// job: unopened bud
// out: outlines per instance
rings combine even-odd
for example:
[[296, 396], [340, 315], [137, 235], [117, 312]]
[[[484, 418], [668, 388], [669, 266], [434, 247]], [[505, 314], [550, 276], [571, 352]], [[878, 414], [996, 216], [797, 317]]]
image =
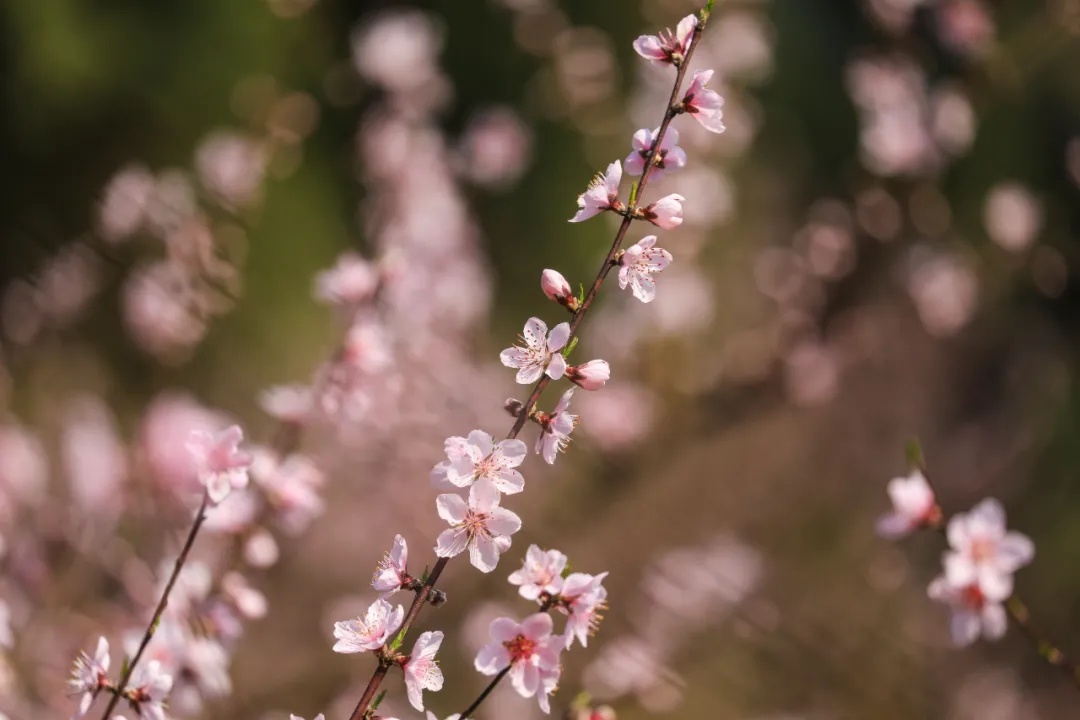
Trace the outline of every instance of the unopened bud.
[[542, 272], [541, 281], [541, 288], [547, 297], [572, 311], [576, 311], [579, 304], [570, 285], [563, 275], [554, 269], [546, 269]]
[[610, 366], [605, 360], [592, 360], [584, 364], [567, 368], [566, 377], [584, 389], [590, 391], [597, 390], [603, 387], [610, 377]]
[[437, 607], [443, 604], [447, 601], [447, 596], [445, 592], [433, 588], [428, 595], [428, 601], [433, 607]]
[[520, 401], [513, 398], [508, 398], [504, 404], [504, 408], [512, 417], [519, 417], [525, 405]]

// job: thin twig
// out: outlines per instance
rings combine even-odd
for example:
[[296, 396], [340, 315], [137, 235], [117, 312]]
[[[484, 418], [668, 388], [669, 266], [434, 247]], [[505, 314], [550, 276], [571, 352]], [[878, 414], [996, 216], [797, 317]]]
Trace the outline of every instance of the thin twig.
[[469, 707], [460, 714], [459, 720], [467, 720], [477, 709], [499, 683], [510, 671], [512, 665], [508, 665], [500, 671], [485, 688]]
[[151, 620], [147, 627], [141, 642], [135, 654], [127, 666], [117, 685], [118, 692], [113, 694], [100, 720], [108, 720], [112, 712], [126, 688], [127, 684], [131, 677], [146, 648], [156, 632], [162, 616], [167, 606], [169, 596], [185, 563], [198, 532], [205, 520], [210, 496], [204, 491], [202, 502], [181, 551], [174, 564], [173, 571], [166, 584]]

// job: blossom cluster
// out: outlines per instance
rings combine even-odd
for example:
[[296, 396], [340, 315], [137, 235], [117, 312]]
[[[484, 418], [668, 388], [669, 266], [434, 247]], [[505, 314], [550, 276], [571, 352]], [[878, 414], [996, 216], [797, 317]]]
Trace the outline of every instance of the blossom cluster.
[[[550, 465], [566, 450], [578, 418], [569, 411], [575, 388], [566, 389], [550, 413], [535, 408], [536, 399], [549, 382], [565, 378], [586, 391], [602, 390], [611, 375], [607, 361], [596, 359], [577, 365], [568, 364], [575, 332], [594, 295], [576, 297], [563, 274], [549, 268], [540, 275], [543, 294], [573, 314], [573, 320], [550, 327], [535, 316], [526, 322], [517, 344], [499, 353], [502, 364], [517, 371], [515, 378], [519, 384], [537, 384], [529, 403], [509, 400], [506, 408], [517, 420], [507, 439], [499, 440], [482, 428], [444, 441], [445, 458], [430, 471], [433, 486], [442, 492], [436, 499], [437, 514], [450, 526], [439, 535], [434, 548], [440, 572], [446, 561], [467, 551], [472, 565], [482, 572], [492, 572], [522, 526], [520, 516], [502, 506], [502, 496], [521, 493], [526, 481], [520, 469], [529, 449], [516, 435], [528, 420], [540, 428], [534, 450]], [[509, 577], [522, 596], [540, 603], [540, 611], [519, 621], [498, 617], [490, 627], [491, 642], [476, 655], [475, 668], [485, 675], [509, 674], [513, 687], [524, 697], [535, 697], [546, 713], [561, 671], [560, 654], [577, 640], [584, 646], [597, 625], [608, 594], [602, 584], [606, 574], [565, 573], [566, 555], [531, 546], [523, 567]], [[671, 107], [662, 127], [635, 132], [627, 170], [643, 177], [627, 204], [619, 196], [623, 167], [617, 159], [578, 198], [578, 211], [569, 221], [581, 222], [609, 210], [625, 218], [623, 233], [632, 220], [642, 220], [666, 230], [681, 225], [683, 196], [675, 193], [639, 207], [636, 196], [652, 172], [673, 172], [686, 165], [686, 156], [668, 127], [672, 115], [688, 114], [712, 132], [722, 132], [722, 98], [707, 86], [713, 71], [697, 71], [684, 95]], [[444, 634], [433, 630], [420, 635], [408, 656], [398, 651], [414, 612], [401, 605], [392, 606], [386, 598], [402, 588], [417, 593], [412, 607], [428, 598], [429, 585], [408, 573], [408, 546], [400, 534], [374, 575], [372, 586], [384, 595], [370, 605], [362, 616], [334, 624], [335, 652], [374, 652], [383, 664], [397, 664], [403, 671], [410, 704], [423, 711], [423, 690], [441, 690], [443, 678], [434, 658]], [[611, 267], [619, 268], [619, 285], [643, 302], [650, 302], [656, 294], [655, 276], [671, 262], [671, 254], [655, 246], [657, 236], [647, 236], [624, 251], [612, 252], [601, 271], [597, 287]], [[681, 80], [700, 29], [698, 16], [690, 15], [680, 23], [678, 34], [639, 39], [634, 48], [647, 60], [678, 67], [677, 85]], [[568, 619], [562, 635], [555, 635], [550, 609], [565, 614]], [[358, 713], [366, 709], [362, 698]]]
[[[933, 599], [948, 604], [952, 610], [951, 637], [957, 646], [968, 646], [981, 636], [988, 640], [1000, 640], [1007, 628], [1007, 614], [1004, 604], [1013, 593], [1013, 574], [1034, 559], [1034, 545], [1028, 536], [1007, 529], [1004, 509], [997, 500], [990, 498], [982, 501], [967, 513], [956, 513], [943, 528], [950, 548], [943, 555], [943, 572], [930, 583], [927, 594]], [[878, 529], [882, 535], [892, 538], [902, 537], [921, 527], [941, 528], [942, 516], [931, 486], [921, 471], [916, 471], [907, 477], [895, 478], [887, 486], [894, 510], [879, 520]]]

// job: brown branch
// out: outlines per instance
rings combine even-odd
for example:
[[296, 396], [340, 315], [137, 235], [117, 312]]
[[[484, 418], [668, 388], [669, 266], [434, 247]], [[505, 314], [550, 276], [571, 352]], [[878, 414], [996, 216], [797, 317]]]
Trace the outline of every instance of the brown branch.
[[146, 648], [153, 637], [157, 629], [168, 603], [168, 598], [186, 561], [198, 532], [205, 520], [210, 496], [204, 491], [202, 502], [180, 553], [175, 562], [172, 573], [166, 584], [152, 618], [147, 627], [141, 642], [135, 654], [127, 666], [125, 671], [117, 684], [119, 693], [113, 694], [102, 716], [102, 720], [108, 720], [122, 694]]

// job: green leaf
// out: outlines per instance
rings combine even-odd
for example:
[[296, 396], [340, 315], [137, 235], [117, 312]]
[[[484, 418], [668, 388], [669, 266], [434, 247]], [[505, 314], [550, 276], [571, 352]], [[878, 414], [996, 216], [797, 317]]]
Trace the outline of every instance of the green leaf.
[[579, 337], [574, 337], [566, 347], [562, 351], [562, 356], [567, 359], [576, 346], [578, 342]]
[[578, 303], [580, 304], [584, 303], [585, 295], [585, 289], [583, 283], [579, 283], [579, 293], [577, 299]]
[[370, 707], [371, 710], [376, 710], [379, 706], [383, 700], [387, 692], [384, 688], [379, 694], [372, 703]]
[[905, 446], [905, 453], [910, 466], [915, 469], [921, 470], [925, 470], [925, 460], [923, 452], [918, 439], [914, 438], [908, 440]]
[[395, 652], [402, 646], [408, 629], [404, 627], [402, 627], [391, 642], [389, 648], [391, 652]]
[[429, 568], [425, 565], [423, 572], [422, 572], [420, 580], [422, 584], [426, 584], [429, 577]]
[[561, 574], [562, 578], [564, 579], [568, 578], [571, 573], [573, 572], [572, 567], [568, 560], [567, 563], [563, 570]]
[[632, 207], [636, 206], [638, 192], [639, 186], [639, 182], [635, 180], [631, 187], [629, 201], [629, 205]]

